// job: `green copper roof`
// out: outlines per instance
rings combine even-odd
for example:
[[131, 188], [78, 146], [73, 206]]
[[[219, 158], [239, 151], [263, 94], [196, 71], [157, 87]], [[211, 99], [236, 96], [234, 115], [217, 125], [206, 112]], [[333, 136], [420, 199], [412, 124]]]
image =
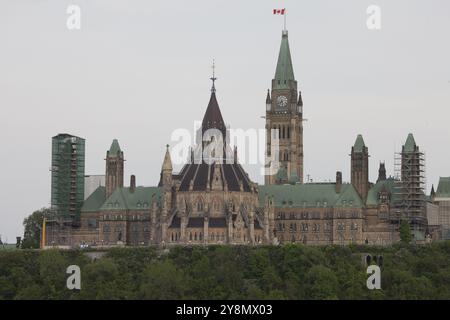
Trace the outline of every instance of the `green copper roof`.
[[289, 45], [287, 31], [284, 31], [283, 33], [277, 64], [275, 76], [275, 85], [274, 89], [285, 89], [289, 88], [289, 80], [295, 80], [293, 69], [292, 62]]
[[106, 191], [106, 187], [100, 186], [85, 200], [81, 209], [81, 212], [94, 212], [98, 211], [103, 204], [105, 200], [106, 194], [105, 189]]
[[287, 180], [287, 171], [285, 166], [281, 165], [276, 175], [276, 179], [279, 180], [283, 180], [281, 181]]
[[356, 152], [363, 152], [364, 150], [365, 144], [363, 138], [361, 134], [360, 133], [357, 137], [353, 147], [353, 150]]
[[121, 151], [119, 144], [117, 139], [114, 139], [112, 143], [109, 151], [110, 155], [110, 156], [114, 156], [118, 154], [117, 153]]
[[409, 133], [405, 144], [404, 147], [404, 152], [414, 152], [416, 147], [416, 145], [414, 137], [412, 133]]
[[299, 177], [298, 176], [295, 168], [293, 168], [292, 167], [291, 172], [289, 179], [289, 183], [294, 184], [298, 182], [299, 181]]
[[364, 205], [362, 201], [352, 184], [342, 184], [341, 192], [337, 194], [335, 183], [306, 183], [308, 184], [284, 185], [267, 185], [259, 187], [259, 200], [260, 206], [264, 206], [266, 195], [270, 197], [273, 196], [276, 207], [356, 207], [360, 208]]
[[450, 197], [450, 177], [440, 177], [438, 187], [436, 193], [436, 197]]
[[149, 208], [152, 204], [152, 197], [154, 194], [158, 200], [160, 196], [162, 191], [162, 189], [158, 187], [136, 187], [133, 192], [127, 187], [123, 187], [121, 188], [117, 188], [109, 198], [103, 204], [100, 209], [103, 210], [145, 210]]
[[393, 197], [395, 180], [392, 178], [388, 178], [388, 179], [377, 182], [376, 184], [372, 186], [368, 192], [366, 203], [369, 207], [370, 205], [377, 206], [379, 203], [379, 193], [383, 188], [384, 187], [391, 195], [391, 197]]

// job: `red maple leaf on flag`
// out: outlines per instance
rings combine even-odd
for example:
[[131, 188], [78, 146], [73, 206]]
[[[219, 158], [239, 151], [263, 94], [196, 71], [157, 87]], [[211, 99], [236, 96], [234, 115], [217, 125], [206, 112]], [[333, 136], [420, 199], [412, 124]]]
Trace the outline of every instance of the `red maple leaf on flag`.
[[284, 15], [285, 13], [285, 8], [281, 9], [273, 9], [273, 14], [277, 14]]

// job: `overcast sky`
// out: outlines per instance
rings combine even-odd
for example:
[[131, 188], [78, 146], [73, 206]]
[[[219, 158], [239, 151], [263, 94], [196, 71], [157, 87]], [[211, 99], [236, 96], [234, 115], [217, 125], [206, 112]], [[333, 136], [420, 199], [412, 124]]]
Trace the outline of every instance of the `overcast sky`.
[[[0, 234], [10, 242], [23, 233], [22, 220], [35, 210], [50, 205], [51, 136], [64, 132], [86, 138], [86, 174], [103, 174], [105, 153], [114, 137], [118, 139], [126, 157], [125, 180], [127, 185], [131, 174], [136, 174], [138, 185], [157, 185], [165, 148], [174, 129], [185, 128], [192, 131], [193, 123], [202, 119], [210, 94], [211, 60], [216, 59], [217, 95], [224, 119], [233, 128], [264, 129], [265, 97], [274, 74], [281, 37], [282, 17], [272, 15], [272, 9], [287, 7], [287, 23], [295, 75], [303, 94], [305, 123], [304, 135], [305, 173], [316, 181], [334, 180], [336, 170], [342, 170], [344, 180], [349, 181], [350, 167], [349, 153], [357, 134], [362, 133], [370, 154], [370, 179], [376, 180], [379, 161], [386, 161], [388, 174], [393, 174], [395, 151], [399, 151], [409, 132], [414, 133], [417, 142], [426, 153], [427, 185], [437, 184], [439, 176], [450, 176], [450, 41], [450, 2], [446, 0], [390, 0], [240, 1], [220, 0], [166, 1], [130, 0], [0, 0], [0, 162], [2, 171], [0, 189]], [[81, 7], [81, 30], [69, 31], [66, 26], [67, 8], [71, 3]], [[368, 30], [366, 9], [371, 3], [381, 7], [381, 31]], [[255, 182], [264, 182], [257, 166], [243, 165]]]

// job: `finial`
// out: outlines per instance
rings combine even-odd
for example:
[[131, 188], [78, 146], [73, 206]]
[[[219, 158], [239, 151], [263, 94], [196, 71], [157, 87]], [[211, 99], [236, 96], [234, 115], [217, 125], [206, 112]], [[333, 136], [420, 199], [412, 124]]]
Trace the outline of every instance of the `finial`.
[[168, 151], [169, 148], [169, 144], [166, 144], [166, 148]]
[[209, 79], [212, 80], [212, 85], [211, 92], [215, 93], [213, 92], [217, 91], [215, 89], [215, 82], [217, 79], [215, 76], [215, 59], [213, 59], [212, 69], [213, 71], [212, 77]]

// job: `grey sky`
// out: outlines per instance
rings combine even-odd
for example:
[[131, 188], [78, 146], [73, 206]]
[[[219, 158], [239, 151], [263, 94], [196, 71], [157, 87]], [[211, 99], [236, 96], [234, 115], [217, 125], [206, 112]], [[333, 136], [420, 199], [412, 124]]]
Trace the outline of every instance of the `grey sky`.
[[[193, 129], [193, 120], [201, 120], [209, 99], [211, 60], [215, 57], [217, 68], [217, 96], [225, 121], [233, 128], [263, 128], [266, 91], [273, 76], [281, 37], [282, 17], [272, 15], [272, 8], [287, 7], [289, 38], [295, 74], [303, 94], [305, 123], [304, 134], [305, 176], [309, 174], [316, 182], [335, 178], [335, 170], [342, 170], [344, 179], [349, 181], [350, 149], [358, 133], [362, 133], [370, 154], [370, 178], [375, 181], [379, 160], [385, 160], [389, 174], [393, 174], [393, 158], [409, 132], [413, 132], [417, 142], [426, 153], [428, 186], [437, 183], [439, 176], [450, 176], [450, 128], [449, 124], [450, 84], [450, 2], [446, 0], [398, 0], [232, 1], [228, 0], [162, 1], [134, 0], [0, 0], [0, 7], [0, 163], [3, 170], [0, 188], [0, 233], [12, 243], [22, 232], [22, 219], [36, 209], [49, 205], [51, 137], [63, 131], [86, 138], [86, 174], [103, 174], [105, 153], [113, 138], [118, 138], [126, 157], [125, 180], [128, 184], [129, 174], [136, 174], [138, 185], [156, 185], [165, 149], [173, 130], [180, 128]], [[366, 26], [366, 9], [371, 4], [380, 5], [382, 12], [382, 30], [370, 32]], [[66, 26], [68, 4], [80, 5], [82, 12], [81, 31], [69, 31]], [[245, 166], [254, 181], [262, 182], [258, 166]]]

